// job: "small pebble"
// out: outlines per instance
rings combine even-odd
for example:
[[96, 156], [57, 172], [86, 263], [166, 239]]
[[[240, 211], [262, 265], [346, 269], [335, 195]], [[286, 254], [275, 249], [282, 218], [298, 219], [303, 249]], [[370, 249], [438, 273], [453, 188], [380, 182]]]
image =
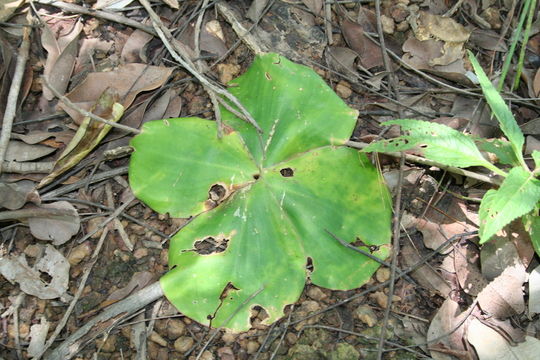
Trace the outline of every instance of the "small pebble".
[[140, 259], [146, 257], [148, 254], [148, 249], [144, 248], [139, 248], [134, 251], [133, 255], [136, 259]]
[[148, 336], [149, 340], [154, 342], [163, 347], [166, 347], [168, 343], [167, 342], [163, 337], [156, 332], [155, 331], [151, 331], [153, 332]]
[[375, 292], [369, 295], [370, 299], [374, 300], [381, 308], [386, 308], [388, 303], [388, 299], [387, 295], [382, 292], [378, 291], [379, 292]]
[[260, 345], [258, 342], [254, 341], [250, 341], [247, 343], [246, 350], [247, 348], [247, 353], [251, 355], [256, 353], [260, 346]]
[[206, 350], [201, 355], [199, 359], [202, 360], [214, 360], [214, 356], [213, 355], [210, 351]]
[[377, 317], [375, 313], [372, 308], [367, 305], [360, 305], [355, 311], [355, 316], [361, 321], [365, 324], [370, 327], [373, 327], [377, 322]]
[[393, 34], [395, 30], [395, 24], [393, 19], [385, 15], [381, 15], [381, 20], [383, 31], [384, 33], [389, 34]]
[[174, 342], [174, 346], [175, 350], [181, 353], [184, 353], [189, 350], [193, 346], [194, 342], [193, 338], [191, 337], [184, 336], [179, 338]]
[[382, 267], [378, 269], [376, 273], [376, 280], [381, 283], [386, 281], [390, 279], [391, 272], [389, 268], [385, 267]]
[[178, 319], [170, 319], [167, 324], [167, 333], [168, 337], [172, 340], [176, 339], [185, 334], [186, 330], [185, 324], [180, 320]]
[[73, 248], [68, 257], [68, 262], [73, 266], [78, 264], [85, 258], [90, 256], [92, 252], [92, 249], [89, 241], [85, 241], [85, 242]]
[[327, 296], [319, 287], [312, 287], [308, 290], [307, 295], [308, 297], [316, 301], [320, 301], [328, 297]]
[[222, 341], [226, 344], [231, 344], [235, 342], [236, 338], [236, 336], [234, 334], [230, 333], [224, 333], [222, 337]]
[[340, 81], [336, 86], [335, 92], [336, 90], [336, 92], [340, 97], [345, 99], [350, 97], [352, 94], [352, 90], [346, 85], [345, 85], [343, 81]]

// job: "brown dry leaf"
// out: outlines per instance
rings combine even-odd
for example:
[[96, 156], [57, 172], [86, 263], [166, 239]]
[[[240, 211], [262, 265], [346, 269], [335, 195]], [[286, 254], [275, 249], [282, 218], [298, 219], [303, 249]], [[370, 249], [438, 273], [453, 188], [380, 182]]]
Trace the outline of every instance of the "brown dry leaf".
[[102, 39], [96, 38], [83, 38], [80, 46], [78, 58], [77, 57], [74, 73], [76, 74], [80, 72], [87, 64], [91, 63], [92, 56], [94, 55], [96, 51], [100, 51], [104, 53], [108, 52], [114, 44], [114, 41], [106, 41]]
[[471, 42], [484, 49], [493, 51], [504, 52], [508, 51], [505, 41], [502, 41], [499, 34], [491, 30], [475, 29], [471, 33], [470, 40]]
[[160, 97], [155, 100], [152, 104], [146, 111], [143, 117], [143, 123], [153, 120], [157, 120], [165, 118], [165, 113], [170, 103], [174, 97], [177, 97], [176, 92], [172, 89], [167, 89]]
[[409, 21], [417, 39], [424, 41], [430, 39], [434, 39], [441, 40], [447, 43], [465, 43], [469, 38], [470, 32], [452, 18], [439, 15], [434, 15], [428, 12], [420, 11], [417, 15], [412, 17]]
[[[78, 37], [83, 27], [82, 22], [77, 21], [71, 29], [71, 31], [57, 38], [47, 23], [43, 28], [41, 39], [42, 44], [48, 54], [46, 62], [44, 66], [44, 73], [52, 87], [63, 94], [66, 90], [74, 68], [78, 47]], [[53, 99], [54, 95], [47, 87], [43, 87], [43, 96], [49, 101]]]
[[11, 161], [22, 162], [35, 160], [43, 157], [50, 154], [56, 150], [55, 148], [38, 144], [31, 145], [20, 141], [13, 140], [9, 142], [7, 150], [5, 156], [5, 161]]
[[487, 286], [488, 282], [483, 276], [479, 265], [480, 253], [477, 247], [471, 243], [457, 244], [454, 253], [454, 264], [457, 277], [460, 285], [464, 292], [470, 295], [475, 296], [479, 294], [481, 290]]
[[[451, 290], [450, 286], [437, 272], [427, 265], [423, 265], [411, 273], [411, 275], [421, 286], [434, 290], [444, 297], [448, 296]], [[409, 267], [414, 265], [420, 261], [421, 257], [413, 246], [407, 241], [401, 250], [402, 258], [405, 266]]]
[[540, 67], [536, 72], [533, 82], [534, 96], [538, 97], [540, 94]]
[[52, 209], [60, 209], [65, 210], [71, 214], [60, 216], [52, 215], [45, 217], [35, 217], [27, 218], [32, 235], [41, 240], [51, 241], [55, 245], [60, 245], [66, 242], [80, 230], [80, 218], [75, 208], [68, 201], [60, 201], [48, 204], [41, 204], [39, 208]]
[[[28, 264], [25, 255], [0, 257], [0, 272], [6, 279], [12, 283], [18, 283], [22, 291], [27, 294], [35, 296], [41, 299], [52, 299], [60, 297], [65, 299], [69, 297], [66, 293], [68, 286], [70, 265], [60, 252], [50, 245], [46, 245], [43, 256], [39, 258], [32, 268]], [[41, 277], [41, 273], [47, 273], [51, 278], [50, 282], [44, 282]]]
[[18, 182], [12, 183], [0, 182], [0, 208], [3, 207], [12, 210], [20, 209], [26, 202], [31, 201], [39, 205], [40, 200], [39, 195], [35, 189], [35, 183], [28, 180], [23, 180]]
[[327, 60], [331, 68], [336, 70], [347, 76], [354, 75], [358, 75], [355, 64], [355, 61], [358, 55], [355, 51], [349, 48], [341, 47], [328, 47], [325, 52]]
[[[73, 89], [67, 96], [74, 103], [85, 110], [89, 110], [96, 101], [107, 88], [115, 88], [117, 91], [122, 104], [126, 110], [133, 101], [136, 95], [143, 91], [148, 91], [161, 86], [168, 78], [174, 69], [158, 66], [150, 66], [142, 64], [127, 64], [119, 66], [116, 70], [105, 72], [98, 72], [90, 73], [84, 81]], [[72, 118], [77, 124], [81, 124], [84, 116], [64, 105], [60, 105]]]
[[[423, 239], [425, 246], [431, 249], [436, 249], [454, 235], [466, 232], [472, 231], [473, 227], [467, 224], [467, 219], [466, 214], [468, 210], [463, 201], [446, 193], [437, 204], [429, 207], [423, 219], [418, 219], [416, 228], [421, 231], [423, 235]], [[441, 253], [447, 253], [451, 249], [447, 249]], [[439, 197], [438, 193], [435, 197]]]
[[526, 337], [525, 342], [513, 346], [502, 336], [495, 330], [483, 324], [477, 319], [473, 319], [469, 325], [467, 339], [473, 345], [480, 360], [499, 360], [506, 359], [525, 360], [536, 359], [540, 353], [540, 340], [530, 336]]
[[465, 327], [461, 326], [455, 331], [454, 331], [457, 325], [461, 320], [459, 314], [460, 312], [458, 303], [449, 298], [447, 298], [437, 312], [431, 322], [426, 336], [428, 343], [440, 337], [451, 332], [452, 334], [441, 339], [434, 343], [430, 343], [430, 355], [436, 360], [450, 360], [454, 359], [452, 356], [433, 350], [435, 344], [444, 346], [444, 348], [460, 351], [465, 351], [461, 341]]
[[152, 40], [153, 36], [144, 31], [140, 30], [135, 30], [129, 37], [123, 47], [120, 58], [126, 63], [141, 63], [146, 61], [144, 50], [145, 46]]
[[145, 287], [152, 282], [154, 278], [154, 274], [147, 271], [134, 273], [129, 282], [126, 286], [111, 293], [106, 300], [106, 302], [111, 302], [120, 300], [126, 297], [135, 290], [137, 289], [139, 290]]
[[344, 37], [349, 47], [355, 51], [358, 55], [362, 66], [369, 69], [383, 65], [382, 54], [379, 47], [365, 37], [363, 26], [346, 19], [341, 23], [341, 29]]
[[[526, 135], [539, 135], [540, 133], [540, 118], [536, 118], [534, 119], [529, 121], [522, 125], [521, 124], [521, 128], [522, 132]], [[539, 92], [540, 90], [540, 83], [539, 85]]]
[[164, 119], [171, 118], [175, 118], [180, 116], [181, 111], [183, 104], [182, 98], [178, 95], [175, 92], [175, 96], [171, 98], [163, 116]]
[[501, 319], [505, 319], [513, 315], [520, 314], [525, 310], [524, 294], [521, 287], [527, 278], [527, 274], [523, 265], [519, 262], [507, 267], [502, 274], [489, 283], [477, 296], [480, 308], [490, 315]]

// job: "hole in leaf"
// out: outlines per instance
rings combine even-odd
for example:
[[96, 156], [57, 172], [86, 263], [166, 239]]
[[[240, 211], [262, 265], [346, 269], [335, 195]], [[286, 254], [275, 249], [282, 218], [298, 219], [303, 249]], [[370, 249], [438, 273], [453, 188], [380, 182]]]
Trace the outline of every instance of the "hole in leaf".
[[206, 237], [205, 239], [196, 241], [194, 245], [194, 249], [198, 254], [203, 255], [208, 255], [222, 252], [226, 250], [229, 239], [223, 238]]
[[256, 181], [257, 180], [260, 178], [260, 174], [254, 174], [253, 177]]
[[223, 200], [226, 194], [226, 190], [225, 187], [219, 184], [213, 184], [209, 191], [209, 199], [218, 203], [222, 200]]
[[312, 272], [314, 269], [313, 262], [311, 257], [309, 257], [307, 258], [306, 269], [310, 272]]
[[356, 240], [350, 244], [358, 247], [366, 247], [369, 251], [371, 253], [375, 252], [379, 250], [380, 246], [375, 245], [371, 245], [367, 244], [358, 237], [356, 237]]
[[423, 149], [427, 148], [429, 146], [426, 144], [421, 144], [419, 147]]
[[260, 324], [266, 319], [270, 317], [268, 313], [264, 308], [258, 305], [256, 305], [251, 308], [250, 313], [251, 311], [250, 322], [253, 328]]
[[53, 279], [48, 273], [41, 271], [39, 271], [40, 275], [40, 279], [46, 284], [50, 284]]
[[[231, 295], [233, 291], [237, 291], [240, 290], [236, 287], [230, 282], [225, 286], [219, 298], [221, 300], [223, 300]], [[233, 300], [232, 296], [231, 298], [230, 296], [229, 300]]]
[[290, 168], [284, 168], [280, 170], [280, 174], [284, 177], [290, 177], [294, 176], [294, 171]]

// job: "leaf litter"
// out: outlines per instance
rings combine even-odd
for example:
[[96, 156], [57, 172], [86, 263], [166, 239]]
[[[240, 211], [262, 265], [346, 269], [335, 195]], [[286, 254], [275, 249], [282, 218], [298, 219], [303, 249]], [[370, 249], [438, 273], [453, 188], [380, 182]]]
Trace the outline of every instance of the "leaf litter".
[[[379, 134], [381, 121], [397, 118], [397, 111], [416, 117], [416, 111], [445, 113], [471, 121], [465, 129], [478, 136], [497, 138], [497, 125], [477, 99], [465, 94], [449, 94], [428, 81], [432, 76], [456, 87], [474, 85], [462, 47], [488, 50], [482, 63], [496, 81], [500, 62], [509, 44], [502, 30], [518, 21], [507, 3], [466, 1], [452, 14], [446, 1], [382, 3], [387, 47], [398, 56], [391, 61], [400, 80], [403, 104], [396, 104], [381, 96], [388, 89], [379, 45], [367, 38], [377, 33], [375, 10], [370, 4], [328, 4], [318, 1], [302, 1], [293, 12], [284, 2], [272, 8], [272, 14], [261, 13], [263, 21], [253, 26], [262, 45], [316, 68], [329, 84], [338, 84], [352, 90], [346, 100], [362, 112], [355, 136]], [[45, 23], [37, 38], [42, 57], [31, 59], [26, 85], [30, 94], [19, 103], [23, 115], [14, 121], [37, 119], [63, 109], [70, 114], [57, 129], [51, 120], [14, 126], [9, 159], [31, 164], [55, 160], [67, 145], [84, 117], [51, 99], [38, 100], [45, 90], [36, 77], [45, 71], [64, 94], [82, 108], [89, 109], [107, 87], [117, 88], [127, 113], [122, 120], [134, 127], [156, 118], [196, 115], [212, 118], [212, 107], [201, 87], [191, 82], [184, 87], [160, 89], [186, 77], [186, 72], [172, 70], [171, 61], [152, 62], [161, 45], [156, 37], [127, 26], [121, 30], [112, 22], [91, 17], [62, 17], [68, 14], [36, 4]], [[482, 246], [472, 237], [444, 250], [410, 275], [419, 283], [414, 285], [399, 279], [395, 293], [402, 299], [391, 308], [404, 313], [390, 316], [399, 323], [391, 340], [411, 345], [420, 344], [418, 350], [435, 358], [533, 358], [538, 351], [538, 324], [534, 314], [539, 312], [537, 256], [528, 244], [529, 233], [510, 228]], [[18, 336], [25, 350], [28, 343], [39, 348], [47, 334], [46, 325], [54, 327], [58, 320], [53, 302], [34, 299], [47, 295], [64, 302], [74, 293], [63, 284], [77, 284], [98, 238], [76, 244], [92, 223], [100, 224], [103, 214], [88, 204], [70, 208], [69, 215], [2, 220], [2, 251], [3, 277], [9, 280], [0, 294], [6, 307], [12, 305], [17, 291], [31, 292], [19, 310]], [[407, 228], [414, 242], [404, 239], [399, 259], [401, 269], [414, 264], [450, 238], [476, 228], [478, 207], [471, 199], [491, 188], [454, 174], [449, 188], [439, 169], [424, 167], [404, 190], [409, 220]], [[170, 235], [184, 222], [154, 213], [138, 203], [126, 211], [143, 225], [120, 218], [130, 238], [136, 239], [133, 253], [126, 249], [118, 232], [107, 236], [107, 246], [77, 306], [78, 315], [99, 307], [109, 296], [125, 286], [142, 270], [161, 275], [168, 267], [162, 238], [145, 225]], [[265, 315], [262, 311], [252, 313], [256, 330], [234, 337], [220, 332], [201, 357], [224, 358], [297, 354], [333, 358], [338, 340], [355, 346], [363, 357], [368, 355], [353, 335], [335, 331], [346, 323], [353, 332], [377, 336], [378, 323], [370, 328], [359, 319], [342, 319], [330, 311], [288, 328], [288, 333], [278, 333], [261, 325]], [[158, 344], [152, 336], [147, 343], [150, 358], [179, 357], [180, 342], [191, 339], [188, 356], [195, 359], [208, 330], [184, 317], [161, 320], [159, 316], [180, 315], [165, 301], [155, 312], [154, 331], [162, 337]], [[238, 39], [227, 17], [217, 17], [208, 9], [201, 28], [201, 58], [210, 65], [226, 49], [232, 52], [224, 61], [235, 77], [243, 72], [253, 53], [243, 44], [233, 46]], [[35, 186], [44, 175], [2, 172], [0, 199], [3, 213], [38, 208], [45, 214], [51, 201], [41, 205]], [[0, 46], [1, 104], [5, 104], [14, 66], [19, 30], [5, 27]], [[324, 297], [302, 295], [296, 308], [285, 311], [299, 321], [316, 308], [325, 309], [359, 292], [326, 292]], [[87, 162], [78, 163], [66, 176], [85, 178], [106, 171], [98, 159], [106, 142], [125, 135], [114, 129], [87, 156]], [[515, 92], [526, 98], [539, 94], [535, 58], [540, 55], [537, 36], [530, 39], [523, 77], [529, 82]], [[130, 339], [129, 331], [114, 331], [100, 343], [101, 354], [135, 354], [137, 350], [122, 342]], [[528, 154], [535, 148], [537, 112], [535, 105], [522, 103], [514, 108], [533, 112], [520, 120], [521, 127], [527, 135]], [[381, 306], [386, 295], [382, 292], [377, 296], [349, 300], [342, 314], [353, 314], [357, 307], [367, 304], [376, 316], [370, 320], [382, 322]], [[70, 193], [71, 200], [82, 200], [94, 204], [106, 203], [103, 187], [89, 184]], [[16, 352], [13, 315], [2, 316], [7, 325], [7, 359]], [[0, 7], [1, 21], [24, 22], [13, 7]], [[178, 9], [184, 19], [190, 19], [197, 6], [188, 2]], [[175, 14], [164, 6], [158, 10], [163, 20], [173, 25]], [[147, 24], [144, 13], [133, 10], [122, 14]], [[107, 160], [108, 170], [123, 166], [125, 158]], [[397, 168], [392, 159], [381, 157], [384, 171]], [[123, 193], [122, 178], [119, 183], [111, 179], [115, 194]], [[323, 63], [323, 53], [327, 55], [329, 68], [317, 68], [313, 62]], [[419, 73], [400, 70], [400, 59]], [[70, 182], [59, 176], [52, 187], [61, 187]], [[82, 358], [90, 356], [88, 350], [99, 347], [94, 343], [80, 353]], [[414, 191], [426, 180], [429, 184], [423, 187], [429, 196]], [[244, 16], [248, 8], [238, 4], [234, 11]], [[379, 93], [369, 92], [360, 86], [371, 83]], [[79, 327], [71, 322], [66, 329], [67, 336]], [[335, 330], [302, 328], [323, 324]], [[224, 70], [215, 72], [216, 77], [228, 81]], [[189, 46], [194, 43], [191, 36], [179, 38]], [[329, 34], [334, 38], [331, 46], [325, 43]], [[117, 2], [119, 8], [130, 6], [127, 2]], [[66, 270], [65, 258], [70, 259], [71, 269]], [[177, 22], [180, 32], [185, 21]], [[279, 324], [286, 328], [287, 317]], [[62, 255], [55, 258], [54, 247]], [[37, 242], [39, 251], [30, 250]], [[408, 331], [398, 333], [401, 325]], [[324, 14], [328, 5], [330, 18]], [[348, 75], [341, 78], [335, 71]]]

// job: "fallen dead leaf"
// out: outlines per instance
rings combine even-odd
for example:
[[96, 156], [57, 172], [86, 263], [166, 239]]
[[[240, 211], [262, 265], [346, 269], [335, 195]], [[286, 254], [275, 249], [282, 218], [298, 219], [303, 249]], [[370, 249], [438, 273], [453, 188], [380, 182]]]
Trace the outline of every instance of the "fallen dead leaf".
[[[148, 91], [159, 87], [166, 81], [174, 69], [160, 66], [150, 66], [142, 64], [127, 64], [121, 65], [116, 69], [108, 72], [98, 72], [90, 73], [84, 81], [73, 89], [67, 96], [74, 103], [85, 110], [89, 110], [96, 101], [107, 88], [116, 88], [122, 105], [127, 109], [132, 103], [136, 95], [143, 91]], [[77, 124], [81, 124], [84, 116], [62, 104], [60, 105], [72, 118]]]
[[346, 19], [341, 23], [341, 29], [344, 37], [349, 47], [355, 51], [358, 55], [362, 66], [369, 69], [383, 65], [382, 54], [379, 47], [372, 42], [365, 37], [363, 26]]
[[11, 161], [22, 162], [35, 160], [41, 158], [50, 154], [56, 150], [55, 148], [38, 144], [31, 145], [20, 141], [13, 140], [9, 142], [5, 157], [5, 161]]
[[36, 204], [40, 203], [39, 195], [35, 189], [35, 183], [28, 180], [21, 180], [21, 181], [12, 183], [0, 182], [0, 207], [3, 207], [12, 210], [20, 209], [25, 204], [30, 201]]
[[520, 262], [506, 268], [502, 274], [489, 283], [478, 295], [477, 299], [480, 307], [490, 315], [501, 319], [505, 319], [513, 315], [520, 314], [525, 310], [525, 306], [524, 295], [522, 289], [523, 284], [527, 278], [527, 274], [524, 267]]
[[[458, 303], [448, 298], [447, 298], [437, 312], [431, 322], [425, 339], [430, 343], [430, 355], [436, 360], [453, 360], [452, 356], [433, 350], [435, 344], [439, 345], [442, 344], [444, 348], [461, 351], [465, 350], [461, 341], [465, 327], [461, 326], [456, 330], [456, 327], [461, 319], [458, 315], [460, 312]], [[436, 341], [434, 341], [444, 335], [448, 335], [451, 331], [453, 333]]]
[[[35, 263], [34, 267], [30, 267], [27, 262], [24, 254], [17, 256], [8, 256], [0, 257], [0, 272], [6, 279], [12, 283], [18, 283], [22, 291], [27, 294], [35, 296], [41, 299], [52, 299], [62, 297], [65, 299], [69, 297], [65, 292], [68, 288], [69, 274], [69, 264], [62, 254], [50, 245], [46, 245], [44, 255]], [[47, 274], [50, 280], [45, 281], [41, 278], [43, 273]]]
[[142, 272], [138, 272], [134, 273], [129, 282], [126, 286], [122, 288], [115, 291], [109, 295], [106, 301], [108, 302], [117, 301], [122, 299], [126, 297], [136, 289], [141, 289], [151, 283], [154, 278], [154, 274], [150, 272], [144, 271]]
[[28, 219], [30, 230], [33, 236], [41, 240], [51, 241], [55, 245], [60, 245], [66, 242], [80, 230], [80, 218], [75, 208], [69, 202], [63, 201], [59, 201], [53, 203], [40, 205], [41, 208], [50, 209], [62, 209], [71, 213], [72, 215], [55, 216], [53, 215], [46, 217], [32, 217]]
[[[434, 270], [430, 266], [424, 265], [411, 273], [411, 276], [421, 285], [429, 289], [437, 291], [441, 296], [446, 297], [451, 292], [451, 288], [447, 282]], [[413, 246], [407, 241], [402, 248], [401, 251], [402, 258], [405, 266], [409, 267], [414, 265], [420, 261], [421, 257]]]
[[480, 261], [480, 253], [474, 244], [468, 242], [464, 244], [457, 244], [454, 253], [454, 262], [456, 275], [460, 285], [464, 292], [470, 295], [475, 296], [479, 294], [488, 284], [488, 281], [483, 276], [479, 265]]
[[124, 45], [122, 49], [121, 55], [121, 59], [128, 63], [138, 63], [146, 61], [144, 51], [145, 46], [152, 40], [153, 36], [144, 31], [140, 30], [135, 30], [129, 37]]
[[512, 346], [496, 331], [481, 323], [478, 319], [473, 319], [469, 325], [467, 339], [474, 347], [480, 360], [501, 360], [505, 359], [528, 360], [537, 358], [540, 351], [540, 340], [527, 335], [525, 342]]

